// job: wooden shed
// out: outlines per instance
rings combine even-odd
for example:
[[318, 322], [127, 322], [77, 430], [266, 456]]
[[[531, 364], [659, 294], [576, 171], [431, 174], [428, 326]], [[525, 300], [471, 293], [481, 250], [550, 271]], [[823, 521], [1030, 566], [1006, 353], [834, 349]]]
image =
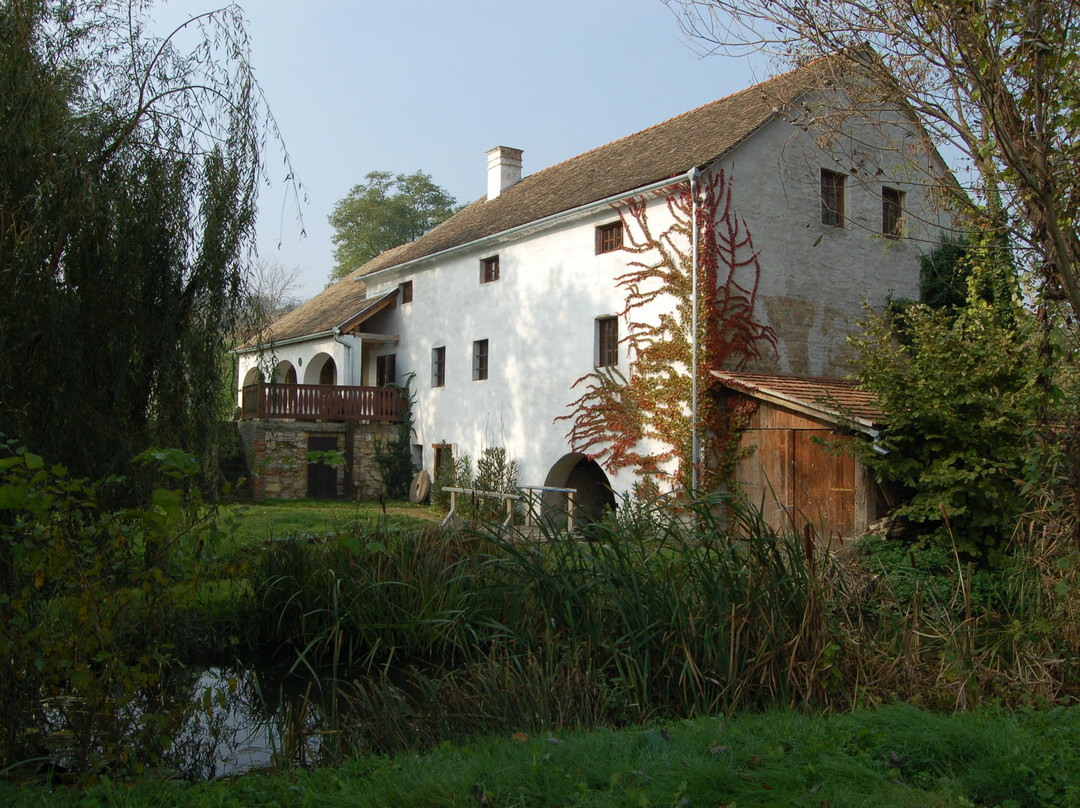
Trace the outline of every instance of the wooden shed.
[[842, 379], [736, 372], [715, 372], [717, 392], [727, 405], [739, 407], [750, 413], [748, 425], [742, 433], [740, 447], [751, 449], [736, 467], [735, 477], [750, 501], [761, 506], [767, 523], [777, 529], [793, 529], [800, 533], [808, 524], [821, 541], [858, 536], [885, 513], [882, 494], [871, 473], [847, 451], [838, 450], [840, 441], [872, 440], [881, 417], [870, 394], [856, 389], [853, 383]]

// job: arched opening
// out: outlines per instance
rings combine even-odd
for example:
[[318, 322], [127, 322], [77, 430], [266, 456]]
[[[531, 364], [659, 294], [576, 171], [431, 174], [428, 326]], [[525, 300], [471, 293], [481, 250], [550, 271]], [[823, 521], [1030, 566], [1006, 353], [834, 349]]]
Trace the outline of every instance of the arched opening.
[[336, 371], [336, 366], [332, 358], [327, 358], [320, 369], [319, 380], [319, 385], [335, 385], [337, 376]]
[[250, 385], [261, 384], [264, 380], [264, 375], [261, 369], [256, 366], [249, 369], [245, 375], [242, 386], [246, 387]]
[[319, 353], [304, 364], [304, 384], [336, 384], [336, 367], [334, 361], [330, 355], [325, 353]]
[[[607, 476], [599, 464], [580, 453], [570, 453], [559, 459], [551, 468], [543, 484], [548, 487], [576, 489], [573, 514], [575, 524], [581, 525], [597, 521], [601, 518], [605, 509], [616, 507], [615, 496]], [[544, 516], [558, 522], [564, 520], [567, 507], [566, 495], [549, 492], [544, 495]]]
[[275, 367], [273, 377], [275, 383], [282, 384], [297, 384], [297, 375], [296, 368], [288, 360], [281, 360]]

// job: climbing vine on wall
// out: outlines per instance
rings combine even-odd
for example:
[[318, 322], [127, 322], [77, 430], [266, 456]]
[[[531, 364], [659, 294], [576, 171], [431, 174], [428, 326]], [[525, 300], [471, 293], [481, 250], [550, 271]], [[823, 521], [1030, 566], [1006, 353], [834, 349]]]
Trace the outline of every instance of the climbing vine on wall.
[[[667, 216], [650, 216], [651, 196], [638, 196], [619, 212], [624, 228], [624, 250], [632, 255], [627, 271], [615, 280], [628, 296], [620, 318], [627, 332], [621, 340], [630, 360], [628, 377], [617, 368], [599, 368], [576, 381], [573, 389], [584, 389], [565, 418], [573, 422], [568, 437], [574, 449], [598, 461], [611, 473], [630, 466], [642, 474], [658, 474], [673, 467], [677, 485], [690, 488], [692, 459], [692, 245], [694, 208], [689, 181], [658, 191], [666, 204]], [[731, 181], [723, 169], [708, 174], [697, 184], [698, 264], [698, 435], [701, 448], [698, 487], [710, 491], [729, 477], [734, 461], [732, 450], [739, 414], [720, 406], [712, 394], [711, 370], [742, 368], [777, 345], [773, 330], [754, 319], [761, 268], [749, 230], [732, 208]], [[651, 218], [664, 221], [658, 230]]]

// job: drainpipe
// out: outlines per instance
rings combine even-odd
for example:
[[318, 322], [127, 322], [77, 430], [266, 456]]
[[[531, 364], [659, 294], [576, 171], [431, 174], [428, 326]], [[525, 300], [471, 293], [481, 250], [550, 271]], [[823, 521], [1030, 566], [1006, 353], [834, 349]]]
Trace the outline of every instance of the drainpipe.
[[342, 384], [348, 387], [351, 383], [352, 368], [351, 355], [353, 347], [350, 343], [341, 339], [341, 333], [339, 328], [335, 326], [333, 329], [333, 337], [334, 341], [342, 345], [346, 348], [346, 356], [347, 360], [344, 368]]
[[687, 174], [692, 200], [692, 326], [691, 343], [692, 355], [691, 359], [692, 391], [691, 413], [692, 421], [692, 448], [691, 495], [696, 496], [698, 485], [699, 446], [698, 439], [698, 279], [698, 237], [697, 214], [697, 184], [698, 168], [693, 166]]

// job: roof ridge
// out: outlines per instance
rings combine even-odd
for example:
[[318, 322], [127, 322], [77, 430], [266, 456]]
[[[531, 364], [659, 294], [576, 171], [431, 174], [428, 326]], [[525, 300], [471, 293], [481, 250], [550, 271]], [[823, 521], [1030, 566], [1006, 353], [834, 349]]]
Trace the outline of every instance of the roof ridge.
[[[651, 131], [667, 126], [680, 119], [690, 116], [707, 108], [729, 102], [739, 96], [755, 90], [764, 90], [766, 86], [805, 70], [811, 66], [828, 57], [820, 57], [811, 61], [760, 81], [716, 99], [705, 102], [695, 107], [634, 132], [574, 155], [523, 177], [519, 182], [523, 182], [544, 173], [613, 146], [633, 139]], [[485, 197], [481, 197], [476, 201], [482, 201]]]

